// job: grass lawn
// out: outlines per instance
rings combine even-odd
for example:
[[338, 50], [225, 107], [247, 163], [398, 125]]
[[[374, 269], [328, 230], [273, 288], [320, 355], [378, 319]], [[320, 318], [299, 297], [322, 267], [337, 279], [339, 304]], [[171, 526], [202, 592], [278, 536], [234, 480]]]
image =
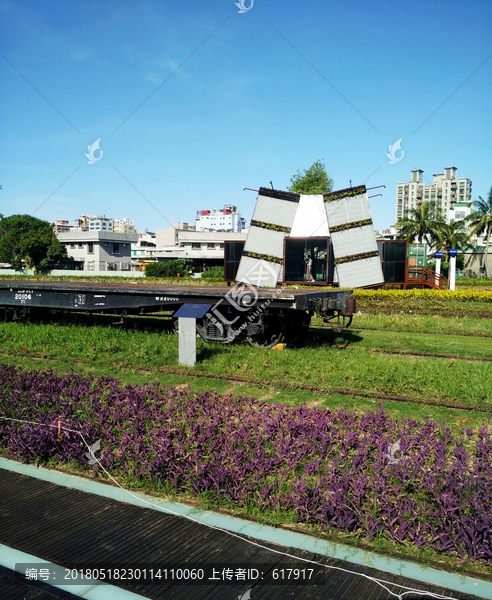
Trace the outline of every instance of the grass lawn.
[[[0, 323], [0, 346], [4, 362], [20, 361], [42, 367], [73, 368], [79, 372], [95, 371], [112, 375], [127, 381], [129, 377], [158, 377], [160, 381], [175, 376], [178, 383], [190, 382], [198, 390], [213, 389], [264, 398], [275, 402], [321, 404], [372, 406], [372, 400], [338, 395], [331, 388], [340, 388], [362, 392], [383, 393], [426, 399], [435, 402], [453, 402], [484, 409], [492, 408], [492, 363], [481, 360], [492, 357], [492, 344], [488, 338], [474, 338], [456, 335], [436, 335], [405, 331], [398, 332], [356, 330], [357, 317], [352, 328], [338, 335], [324, 329], [314, 329], [310, 344], [306, 347], [278, 350], [259, 350], [243, 344], [226, 345], [206, 343], [197, 339], [198, 361], [192, 373], [212, 377], [208, 380], [193, 376], [187, 369], [178, 366], [178, 338], [171, 333], [169, 319], [131, 319], [124, 328], [110, 327], [114, 317], [96, 317], [93, 325], [83, 322], [77, 324], [63, 317], [28, 322]], [[449, 359], [441, 358], [391, 355], [392, 350], [422, 351], [449, 355]], [[288, 390], [278, 385], [278, 381], [316, 387], [315, 393], [299, 390]], [[246, 377], [254, 380], [254, 385], [235, 385], [223, 380], [224, 377]], [[422, 407], [413, 405], [400, 410], [416, 410], [421, 417], [423, 410], [436, 415], [436, 407]], [[172, 369], [173, 375], [162, 373], [158, 369]], [[438, 418], [449, 414], [445, 408]], [[475, 416], [483, 420], [484, 414]]]
[[[359, 310], [354, 317], [353, 324], [350, 328], [351, 332], [360, 327], [369, 327], [386, 329], [392, 331], [401, 331], [418, 333], [431, 332], [443, 334], [450, 334], [478, 336], [492, 336], [492, 319], [470, 316], [439, 316], [439, 312], [434, 315], [423, 315], [399, 311], [394, 314], [378, 314], [370, 313], [358, 306]], [[312, 322], [313, 326], [322, 324], [322, 319], [314, 318]]]

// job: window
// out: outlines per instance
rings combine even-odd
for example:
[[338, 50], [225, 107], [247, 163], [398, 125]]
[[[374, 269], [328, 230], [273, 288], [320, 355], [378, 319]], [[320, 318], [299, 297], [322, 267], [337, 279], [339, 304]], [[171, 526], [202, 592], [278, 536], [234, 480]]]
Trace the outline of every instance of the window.
[[220, 249], [224, 249], [224, 243], [220, 243], [219, 246]]
[[78, 248], [81, 249], [83, 248], [83, 244], [82, 243], [78, 243]]
[[75, 248], [75, 244], [74, 243], [70, 243], [70, 248], [74, 249]]
[[207, 249], [215, 249], [215, 243], [207, 243]]
[[88, 243], [88, 253], [92, 253], [94, 252], [94, 248], [93, 243]]
[[328, 238], [285, 238], [284, 255], [284, 263], [285, 281], [314, 281], [320, 283], [326, 283], [328, 280]]
[[113, 248], [113, 254], [120, 254], [119, 243], [114, 243], [112, 244]]
[[200, 249], [201, 247], [201, 243], [194, 242], [193, 241], [191, 245], [192, 249]]

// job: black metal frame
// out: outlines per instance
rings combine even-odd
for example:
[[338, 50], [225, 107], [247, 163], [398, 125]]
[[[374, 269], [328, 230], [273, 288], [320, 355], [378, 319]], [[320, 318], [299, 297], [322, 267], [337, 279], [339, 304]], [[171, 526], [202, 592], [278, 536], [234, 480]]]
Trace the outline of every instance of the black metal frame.
[[[226, 253], [227, 245], [232, 244], [243, 244], [243, 249], [246, 242], [245, 240], [235, 240], [231, 241], [224, 241], [224, 281], [230, 283], [235, 282], [235, 277], [234, 279], [230, 279], [226, 278]], [[236, 271], [235, 275], [238, 272]]]
[[[404, 240], [376, 240], [382, 244], [382, 256], [380, 255], [381, 264], [384, 278], [384, 283], [395, 284], [404, 284], [407, 279], [408, 271], [408, 241]], [[386, 244], [391, 243], [405, 244], [405, 266], [404, 277], [402, 281], [392, 282], [387, 282], [385, 274], [386, 252]]]
[[[330, 236], [300, 236], [290, 237], [286, 236], [284, 239], [283, 254], [283, 279], [282, 283], [285, 285], [293, 285], [326, 286], [334, 283], [329, 281], [329, 272], [330, 250]], [[326, 281], [318, 281], [312, 282], [296, 280], [298, 281], [290, 281], [285, 279], [286, 269], [286, 248], [287, 240], [317, 240], [319, 239], [326, 240], [327, 244], [326, 269]]]

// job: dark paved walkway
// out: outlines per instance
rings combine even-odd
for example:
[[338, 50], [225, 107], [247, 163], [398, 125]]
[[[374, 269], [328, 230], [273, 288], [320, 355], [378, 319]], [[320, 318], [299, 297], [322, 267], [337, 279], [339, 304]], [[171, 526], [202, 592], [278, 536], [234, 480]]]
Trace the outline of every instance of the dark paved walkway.
[[34, 582], [24, 583], [18, 580], [14, 571], [0, 566], [0, 599], [5, 600], [80, 600], [77, 596], [41, 582]]
[[[153, 577], [155, 582], [129, 581], [124, 585], [114, 581], [110, 583], [155, 600], [235, 600], [250, 589], [251, 600], [319, 599], [324, 600], [388, 600], [395, 598], [374, 582], [357, 575], [314, 567], [325, 581], [317, 585], [307, 584], [271, 585], [273, 570], [310, 568], [314, 566], [262, 549], [224, 533], [192, 522], [186, 519], [116, 501], [77, 490], [67, 488], [0, 468], [0, 543], [63, 566], [136, 568], [147, 569], [149, 581], [151, 568], [162, 577]], [[207, 581], [199, 585], [166, 582], [161, 575], [166, 567], [169, 571], [172, 567], [205, 568], [207, 575], [213, 576], [213, 566], [222, 576], [221, 568], [257, 568], [264, 573], [264, 580], [256, 582]], [[473, 600], [477, 597], [446, 590], [372, 569], [294, 549], [261, 542], [262, 545], [288, 552], [294, 555], [417, 589], [450, 596], [459, 600]], [[48, 590], [14, 581], [12, 572], [5, 569], [0, 571], [0, 600], [53, 600], [57, 598], [72, 600], [73, 596], [52, 588]], [[409, 594], [404, 599], [413, 600], [431, 597]], [[392, 587], [392, 592], [401, 592], [400, 588]]]

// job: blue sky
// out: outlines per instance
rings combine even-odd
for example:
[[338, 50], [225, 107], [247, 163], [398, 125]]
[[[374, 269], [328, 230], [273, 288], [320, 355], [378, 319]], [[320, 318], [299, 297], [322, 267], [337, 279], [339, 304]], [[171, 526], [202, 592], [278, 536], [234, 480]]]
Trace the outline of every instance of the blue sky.
[[[364, 183], [369, 187], [386, 184], [383, 195], [370, 200], [375, 228], [385, 228], [394, 223], [396, 182], [409, 180], [411, 168], [421, 168], [429, 181], [446, 166], [458, 166], [458, 176], [471, 178], [474, 198], [485, 197], [492, 185], [491, 159], [492, 3], [482, 0], [474, 2], [365, 2], [337, 3], [315, 0], [308, 3], [256, 0], [250, 11], [240, 14], [233, 0], [216, 2], [138, 1], [0, 0], [0, 78], [2, 90], [0, 98], [0, 213], [28, 213], [47, 220], [66, 219], [72, 221], [82, 213], [134, 218], [138, 230], [162, 228], [177, 220], [193, 222], [197, 210], [236, 204], [247, 221], [251, 218], [257, 195], [242, 189], [273, 185], [285, 190], [293, 174], [322, 158], [337, 189]], [[389, 165], [388, 146], [400, 139], [404, 157], [398, 164]], [[101, 161], [89, 165], [84, 153], [100, 137]]]

